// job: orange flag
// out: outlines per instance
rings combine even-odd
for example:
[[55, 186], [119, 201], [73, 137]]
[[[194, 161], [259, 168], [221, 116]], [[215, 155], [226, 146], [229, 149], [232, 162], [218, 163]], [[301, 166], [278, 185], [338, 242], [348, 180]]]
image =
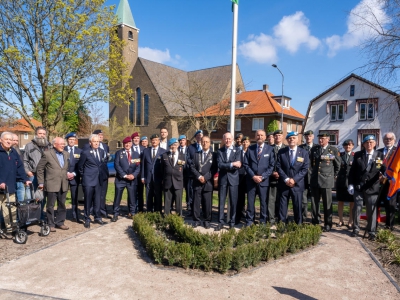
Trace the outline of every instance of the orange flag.
[[391, 157], [388, 163], [386, 174], [387, 177], [390, 181], [390, 185], [387, 197], [389, 201], [396, 193], [400, 191], [400, 174], [399, 176], [400, 168], [400, 139], [396, 149], [394, 154]]

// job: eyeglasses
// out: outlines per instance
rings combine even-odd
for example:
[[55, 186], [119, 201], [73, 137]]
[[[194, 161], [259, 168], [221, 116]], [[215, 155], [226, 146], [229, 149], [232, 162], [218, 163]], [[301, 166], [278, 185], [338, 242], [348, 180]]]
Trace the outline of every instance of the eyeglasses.
[[384, 138], [384, 140], [390, 140], [388, 141], [393, 140], [394, 140], [394, 138]]

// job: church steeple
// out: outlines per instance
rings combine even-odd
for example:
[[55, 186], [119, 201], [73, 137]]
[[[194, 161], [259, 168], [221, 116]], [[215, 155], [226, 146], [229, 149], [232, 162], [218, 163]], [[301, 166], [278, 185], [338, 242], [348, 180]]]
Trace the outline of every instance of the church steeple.
[[118, 24], [120, 25], [124, 25], [137, 29], [135, 24], [131, 10], [129, 4], [128, 0], [120, 0], [117, 10]]

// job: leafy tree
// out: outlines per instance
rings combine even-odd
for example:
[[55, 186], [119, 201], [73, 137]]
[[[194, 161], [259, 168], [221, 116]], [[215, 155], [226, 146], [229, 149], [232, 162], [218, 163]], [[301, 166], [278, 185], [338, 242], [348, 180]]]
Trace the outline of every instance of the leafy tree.
[[[62, 121], [65, 113], [71, 109], [68, 101], [78, 90], [80, 102], [83, 106], [96, 101], [104, 101], [123, 102], [131, 93], [128, 82], [127, 65], [123, 60], [122, 53], [124, 42], [118, 38], [115, 28], [117, 22], [113, 6], [104, 6], [105, 0], [1, 0], [0, 5], [0, 103], [12, 109], [19, 114], [34, 128], [30, 118], [30, 109], [35, 112], [44, 126], [52, 131]], [[52, 99], [58, 99], [58, 107], [57, 111], [52, 111]]]
[[273, 120], [268, 124], [267, 129], [267, 133], [272, 132], [273, 132], [279, 129], [279, 125], [277, 120]]

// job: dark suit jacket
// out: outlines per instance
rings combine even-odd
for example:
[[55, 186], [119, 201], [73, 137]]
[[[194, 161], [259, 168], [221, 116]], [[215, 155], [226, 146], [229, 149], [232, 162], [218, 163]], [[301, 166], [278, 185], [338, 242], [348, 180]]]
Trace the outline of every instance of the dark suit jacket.
[[69, 168], [69, 153], [63, 150], [64, 163], [62, 168], [59, 162], [55, 150], [51, 149], [49, 151], [45, 151], [42, 157], [37, 166], [36, 172], [37, 178], [39, 184], [44, 184], [44, 187], [47, 192], [57, 192], [61, 191], [66, 192], [68, 189], [68, 185], [67, 172]]
[[[388, 153], [386, 153], [386, 157], [384, 154], [384, 163], [386, 166], [389, 161], [391, 157], [394, 153], [397, 147], [395, 146], [394, 145]], [[381, 149], [376, 150], [382, 153], [383, 155], [384, 151], [384, 148], [379, 148]]]
[[253, 176], [257, 175], [261, 175], [263, 177], [263, 181], [258, 185], [263, 186], [269, 186], [269, 178], [273, 171], [275, 166], [275, 160], [274, 151], [273, 147], [264, 143], [260, 157], [258, 161], [258, 145], [256, 144], [250, 146], [247, 151], [244, 160], [244, 165], [246, 170], [247, 176], [247, 180], [248, 188], [256, 184], [253, 179]]
[[[305, 178], [305, 186], [307, 189], [310, 184], [312, 170], [311, 167], [311, 163], [309, 163], [309, 168], [308, 173]], [[302, 144], [298, 147], [305, 149], [308, 152], [309, 156], [309, 160], [311, 161], [311, 148], [318, 145], [313, 143], [312, 147], [310, 147], [306, 144]]]
[[[274, 160], [275, 163], [273, 171], [271, 171], [273, 172], [277, 171], [276, 163], [277, 163], [278, 154], [279, 150], [284, 148], [288, 146], [287, 145], [282, 143], [281, 148], [278, 150], [277, 151], [276, 146], [275, 144], [271, 146], [273, 148]], [[270, 180], [269, 178], [270, 184], [271, 185], [277, 185], [279, 181], [279, 179], [277, 180], [274, 176], [273, 177], [271, 172]], [[267, 142], [266, 145], [268, 145]]]
[[[78, 185], [80, 182], [80, 174], [78, 168], [78, 162], [82, 151], [80, 148], [74, 147], [73, 154], [73, 156], [71, 152], [69, 158], [70, 159], [70, 163], [68, 171], [70, 173], [75, 173], [76, 175], [73, 180], [69, 180], [69, 184], [72, 185]], [[68, 152], [68, 147], [67, 145], [64, 149], [64, 150]]]
[[78, 170], [81, 175], [82, 179], [82, 186], [93, 186], [102, 185], [106, 180], [107, 182], [108, 174], [104, 170], [107, 166], [107, 159], [103, 150], [99, 148], [98, 150], [101, 158], [101, 162], [95, 157], [92, 148], [88, 148], [90, 149], [82, 151], [78, 164]]
[[[104, 150], [102, 149], [104, 152], [103, 156], [108, 160], [109, 156], [110, 156], [109, 149], [108, 145], [104, 143], [100, 142], [100, 145], [102, 145], [104, 149]], [[107, 166], [107, 162], [102, 166], [103, 170], [102, 170], [107, 176], [106, 180], [109, 176], [109, 171]], [[88, 150], [92, 147], [90, 145], [88, 142], [87, 145], [86, 143], [82, 149], [83, 151]], [[99, 149], [101, 149], [101, 146], [99, 146]]]
[[309, 156], [308, 151], [302, 148], [298, 147], [295, 154], [295, 160], [293, 165], [291, 165], [290, 156], [290, 150], [289, 146], [279, 150], [278, 155], [277, 167], [277, 171], [279, 174], [279, 181], [278, 185], [283, 189], [289, 189], [285, 182], [285, 178], [291, 178], [295, 181], [295, 185], [292, 189], [293, 191], [300, 192], [304, 191], [305, 187], [305, 183], [304, 179], [308, 173], [309, 165]]
[[137, 146], [132, 144], [131, 150], [135, 152], [137, 152], [133, 149], [136, 147], [139, 147], [140, 153], [140, 155], [142, 155], [145, 148], [141, 145], [139, 145]]
[[144, 179], [146, 184], [150, 183], [152, 179], [153, 179], [155, 183], [160, 184], [161, 184], [162, 180], [162, 168], [161, 164], [162, 154], [166, 152], [166, 150], [160, 147], [158, 147], [154, 161], [152, 159], [152, 147], [151, 147], [144, 149], [143, 154], [141, 161], [141, 179], [145, 178]]
[[163, 152], [161, 164], [162, 162], [163, 185], [164, 189], [169, 189], [173, 187], [175, 189], [183, 189], [183, 171], [186, 163], [184, 154], [177, 152], [178, 156], [177, 162], [174, 167], [172, 160], [171, 151], [169, 151], [164, 153]]
[[[139, 179], [137, 179], [140, 173], [140, 155], [136, 152], [131, 149], [131, 160], [132, 161], [128, 162], [128, 157], [125, 149], [119, 149], [115, 154], [114, 166], [116, 171], [116, 176], [115, 183], [125, 182], [132, 183], [137, 185]], [[134, 175], [134, 180], [132, 181], [124, 178], [125, 175]]]
[[[214, 175], [217, 173], [218, 169], [216, 153], [209, 150], [207, 157], [204, 163], [202, 165], [201, 163], [203, 152], [201, 151], [197, 152], [191, 162], [190, 168], [194, 178], [193, 183], [193, 188], [196, 189], [204, 187], [204, 191], [213, 191], [213, 185]], [[203, 184], [197, 179], [202, 175], [205, 179], [207, 183]]]
[[360, 191], [364, 191], [368, 194], [378, 194], [380, 186], [379, 176], [381, 171], [384, 158], [383, 153], [375, 150], [372, 157], [372, 163], [369, 171], [367, 168], [368, 164], [366, 153], [365, 149], [355, 153], [353, 163], [351, 167], [348, 180], [349, 184], [353, 185], [356, 190]]
[[348, 162], [346, 159], [346, 152], [341, 152], [340, 155], [340, 169], [337, 176], [336, 183], [336, 187], [337, 189], [342, 188], [347, 188], [348, 186], [348, 178], [351, 166], [353, 164], [354, 156], [355, 152], [351, 152], [350, 156], [348, 158]]
[[228, 159], [226, 156], [227, 151], [225, 147], [220, 148], [217, 153], [217, 161], [219, 170], [218, 181], [219, 186], [224, 185], [229, 185], [234, 186], [239, 185], [239, 172], [237, 167], [231, 167], [231, 163], [238, 161], [242, 162], [241, 151], [232, 146], [233, 149], [230, 152], [230, 156]]
[[337, 175], [339, 171], [340, 165], [340, 158], [339, 153], [336, 147], [329, 145], [325, 148], [325, 150], [321, 153], [322, 148], [319, 144], [311, 149], [311, 154], [310, 163], [312, 171], [311, 175], [311, 179], [310, 186], [316, 188], [334, 188], [334, 179]]

